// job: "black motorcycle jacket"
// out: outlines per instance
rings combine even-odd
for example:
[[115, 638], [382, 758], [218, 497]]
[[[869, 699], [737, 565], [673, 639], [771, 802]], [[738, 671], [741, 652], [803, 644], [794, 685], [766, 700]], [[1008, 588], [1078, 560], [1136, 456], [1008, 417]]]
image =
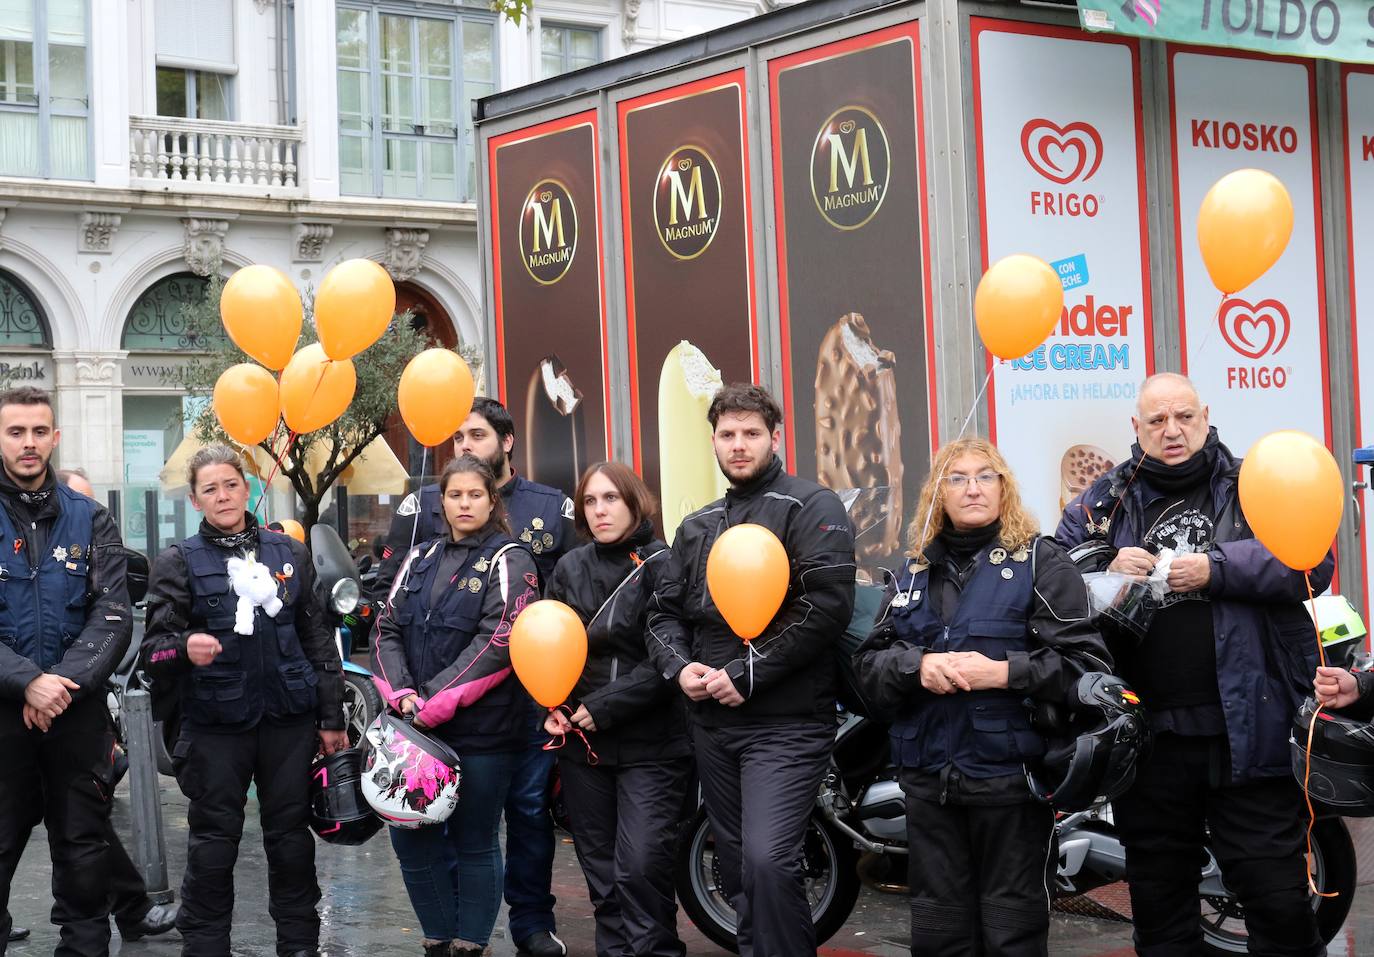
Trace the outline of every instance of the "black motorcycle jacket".
[[[675, 682], [682, 668], [694, 661], [726, 672], [745, 701], [739, 707], [727, 707], [712, 699], [690, 704], [696, 720], [706, 726], [730, 726], [834, 719], [836, 694], [835, 647], [853, 612], [855, 571], [854, 536], [839, 496], [823, 486], [785, 473], [777, 457], [753, 482], [730, 489], [725, 497], [688, 516], [678, 528], [667, 568], [661, 573], [649, 614], [650, 653], [664, 677]], [[780, 609], [766, 629], [752, 641], [752, 661], [747, 663], [745, 644], [732, 631], [711, 599], [706, 581], [706, 561], [716, 539], [729, 527], [745, 523], [760, 524], [777, 534], [791, 563], [789, 586]]]
[[[203, 520], [197, 535], [202, 556], [210, 548], [229, 556], [260, 552], [262, 539], [291, 558], [289, 576], [284, 566], [278, 573], [284, 608], [277, 614], [290, 617], [281, 635], [265, 626], [263, 609], [254, 610], [255, 632], [251, 637], [232, 634], [235, 599], [227, 579], [218, 569], [207, 578], [205, 569], [189, 568], [186, 543], [171, 546], [158, 555], [151, 568], [140, 665], [153, 680], [154, 715], [164, 720], [199, 679], [201, 697], [214, 705], [202, 712], [240, 731], [255, 724], [263, 713], [284, 714], [262, 696], [298, 689], [304, 684], [313, 684], [316, 725], [323, 730], [343, 729], [343, 681], [338, 648], [314, 596], [314, 570], [305, 545], [287, 536], [260, 529], [254, 516], [249, 512], [245, 531], [229, 537]], [[187, 654], [187, 639], [196, 632], [218, 635], [225, 649], [211, 666], [195, 667]], [[192, 575], [216, 581], [219, 615], [206, 615], [207, 596], [199, 596]], [[313, 674], [296, 673], [290, 663], [278, 663], [278, 653], [303, 656]], [[275, 635], [281, 646], [270, 651], [259, 646], [265, 635]], [[264, 662], [272, 664], [271, 689], [262, 687]], [[246, 702], [252, 704], [239, 713], [230, 713]], [[222, 681], [222, 690], [214, 690], [215, 679]]]
[[[554, 570], [545, 596], [571, 605], [587, 627], [588, 653], [585, 668], [567, 703], [569, 711], [585, 705], [597, 728], [586, 736], [601, 765], [620, 765], [682, 757], [689, 753], [682, 696], [648, 656], [646, 621], [649, 603], [670, 556], [667, 545], [653, 537], [652, 526], [647, 520], [623, 542], [610, 545], [588, 543], [564, 555]], [[579, 761], [587, 757], [580, 741], [569, 739], [560, 754]]]

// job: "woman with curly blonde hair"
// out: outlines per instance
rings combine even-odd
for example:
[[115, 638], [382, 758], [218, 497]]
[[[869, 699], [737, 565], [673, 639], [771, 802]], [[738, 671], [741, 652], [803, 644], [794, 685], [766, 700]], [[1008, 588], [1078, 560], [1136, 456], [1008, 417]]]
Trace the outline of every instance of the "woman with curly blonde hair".
[[870, 700], [896, 714], [890, 735], [907, 807], [912, 955], [1047, 955], [1050, 891], [1054, 868], [1052, 808], [1033, 799], [1023, 767], [1044, 755], [1045, 741], [1032, 725], [1026, 699], [1061, 703], [1086, 671], [1111, 671], [1107, 649], [1088, 619], [1087, 593], [1081, 577], [1061, 546], [1040, 536], [1006, 460], [990, 442], [976, 438], [951, 442], [936, 454], [908, 534], [911, 557], [889, 585], [874, 630], [854, 658], [858, 676]]

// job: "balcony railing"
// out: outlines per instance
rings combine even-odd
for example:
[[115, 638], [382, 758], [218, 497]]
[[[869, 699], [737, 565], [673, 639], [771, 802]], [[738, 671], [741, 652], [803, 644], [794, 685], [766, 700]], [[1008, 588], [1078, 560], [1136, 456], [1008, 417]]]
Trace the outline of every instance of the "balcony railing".
[[135, 188], [204, 192], [221, 191], [259, 195], [300, 196], [297, 173], [302, 134], [298, 127], [252, 125], [233, 122], [145, 116], [130, 117], [130, 168], [132, 184]]

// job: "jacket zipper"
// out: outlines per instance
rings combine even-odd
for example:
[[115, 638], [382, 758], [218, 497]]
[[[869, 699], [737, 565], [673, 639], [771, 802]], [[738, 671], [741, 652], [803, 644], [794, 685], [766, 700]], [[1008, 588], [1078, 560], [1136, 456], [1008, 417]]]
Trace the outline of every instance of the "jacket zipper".
[[[33, 564], [35, 557], [28, 547], [32, 540], [32, 536], [27, 544], [25, 542], [30, 566], [30, 587], [34, 603], [36, 620], [38, 625], [37, 632], [39, 646], [38, 650], [40, 660], [45, 668], [57, 663], [44, 661], [45, 656], [44, 641], [44, 618], [38, 577], [40, 569]], [[36, 531], [36, 522], [31, 522], [31, 533]]]

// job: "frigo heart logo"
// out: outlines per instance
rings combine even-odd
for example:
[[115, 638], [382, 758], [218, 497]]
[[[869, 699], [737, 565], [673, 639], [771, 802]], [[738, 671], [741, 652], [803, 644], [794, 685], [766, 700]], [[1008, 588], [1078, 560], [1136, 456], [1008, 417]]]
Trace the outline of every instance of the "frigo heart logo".
[[1101, 164], [1103, 149], [1101, 137], [1096, 128], [1085, 122], [1075, 122], [1060, 126], [1045, 118], [1036, 118], [1028, 121], [1023, 127], [1021, 134], [1021, 147], [1028, 162], [1040, 175], [1060, 185], [1066, 185], [1077, 180], [1087, 181], [1096, 173]]
[[1221, 333], [1230, 347], [1242, 356], [1254, 360], [1280, 352], [1286, 343], [1291, 325], [1289, 313], [1285, 305], [1274, 299], [1266, 299], [1253, 304], [1243, 299], [1232, 297], [1227, 299], [1217, 315]]

